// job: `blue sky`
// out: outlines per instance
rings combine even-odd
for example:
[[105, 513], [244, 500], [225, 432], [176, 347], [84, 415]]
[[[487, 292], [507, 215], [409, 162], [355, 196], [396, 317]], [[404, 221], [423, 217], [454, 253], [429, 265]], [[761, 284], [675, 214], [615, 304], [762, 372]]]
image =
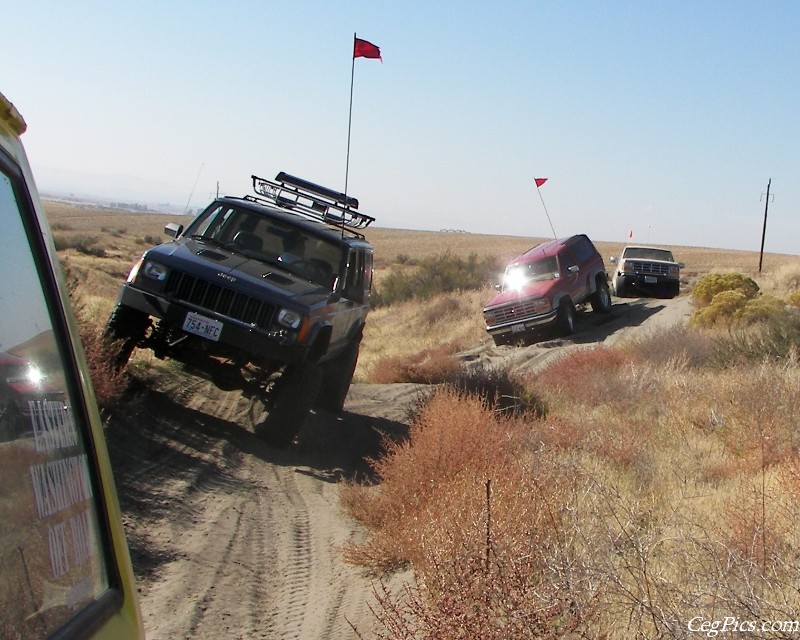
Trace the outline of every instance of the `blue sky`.
[[[630, 231], [639, 242], [759, 250], [767, 183], [772, 180], [765, 250], [800, 255], [800, 2], [374, 2], [139, 1], [135, 3], [25, 0], [3, 10], [4, 51], [0, 89], [21, 111], [30, 128], [23, 138], [41, 191], [58, 189], [128, 200], [164, 202], [196, 211], [217, 191], [239, 196], [250, 192], [250, 174], [273, 177], [280, 169], [342, 191], [345, 185], [353, 33], [380, 46], [384, 62], [360, 58], [355, 63], [348, 189], [380, 226], [548, 237], [551, 233], [542, 199], [558, 236], [582, 232], [597, 240], [625, 241]], [[532, 179], [548, 177], [539, 197]]]

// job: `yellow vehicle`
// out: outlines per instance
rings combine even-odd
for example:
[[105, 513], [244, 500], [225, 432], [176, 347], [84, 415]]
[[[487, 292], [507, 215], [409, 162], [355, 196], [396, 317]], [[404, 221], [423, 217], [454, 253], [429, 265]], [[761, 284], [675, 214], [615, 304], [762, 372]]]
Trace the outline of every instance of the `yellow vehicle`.
[[118, 501], [94, 393], [51, 236], [20, 137], [27, 127], [14, 106], [0, 93], [0, 301], [0, 638], [105, 638], [119, 640], [144, 637], [135, 583]]

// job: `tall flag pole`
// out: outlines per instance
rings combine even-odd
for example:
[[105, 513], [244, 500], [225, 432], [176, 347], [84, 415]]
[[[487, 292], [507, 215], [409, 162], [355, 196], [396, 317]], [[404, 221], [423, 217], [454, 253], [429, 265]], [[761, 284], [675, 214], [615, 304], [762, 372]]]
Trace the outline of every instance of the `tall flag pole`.
[[555, 240], [557, 236], [555, 232], [548, 212], [543, 199], [540, 188], [549, 178], [535, 178], [535, 183], [544, 209]]
[[354, 41], [351, 71], [350, 101], [349, 108], [346, 163], [346, 170], [344, 191], [344, 195], [347, 196], [349, 172], [350, 144], [351, 134], [352, 116], [353, 94], [355, 59], [359, 57], [378, 59], [382, 62], [382, 59], [379, 47], [365, 40], [357, 38], [357, 34], [354, 31]]

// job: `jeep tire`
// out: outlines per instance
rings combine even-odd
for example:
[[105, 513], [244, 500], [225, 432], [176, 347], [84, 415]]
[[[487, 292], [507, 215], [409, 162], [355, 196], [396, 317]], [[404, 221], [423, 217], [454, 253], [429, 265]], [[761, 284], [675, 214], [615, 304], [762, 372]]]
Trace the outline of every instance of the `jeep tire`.
[[[108, 344], [116, 347], [116, 352], [113, 356], [112, 364], [115, 370], [120, 371], [125, 368], [137, 344], [143, 339], [150, 324], [150, 319], [148, 315], [142, 312], [123, 305], [118, 304], [114, 309], [107, 323], [104, 333], [104, 337]], [[113, 344], [118, 341], [118, 345]]]
[[323, 366], [324, 379], [316, 400], [316, 406], [333, 413], [338, 413], [342, 411], [355, 370], [359, 353], [361, 338], [361, 333], [351, 341], [341, 355]]
[[277, 381], [272, 391], [275, 395], [265, 419], [254, 427], [255, 432], [268, 443], [277, 448], [287, 448], [304, 424], [318, 394], [322, 379], [322, 371], [316, 362], [306, 361], [295, 365], [287, 366]]

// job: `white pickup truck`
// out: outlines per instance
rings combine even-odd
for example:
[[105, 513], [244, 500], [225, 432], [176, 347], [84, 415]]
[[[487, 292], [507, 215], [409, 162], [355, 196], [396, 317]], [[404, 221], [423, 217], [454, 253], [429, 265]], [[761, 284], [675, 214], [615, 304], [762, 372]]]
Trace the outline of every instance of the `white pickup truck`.
[[680, 269], [684, 267], [683, 263], [676, 262], [671, 251], [667, 249], [649, 246], [629, 245], [624, 248], [619, 258], [611, 257], [609, 261], [615, 266], [611, 284], [612, 294], [618, 297], [627, 297], [638, 293], [644, 295], [655, 295], [672, 298], [679, 294], [680, 282]]

